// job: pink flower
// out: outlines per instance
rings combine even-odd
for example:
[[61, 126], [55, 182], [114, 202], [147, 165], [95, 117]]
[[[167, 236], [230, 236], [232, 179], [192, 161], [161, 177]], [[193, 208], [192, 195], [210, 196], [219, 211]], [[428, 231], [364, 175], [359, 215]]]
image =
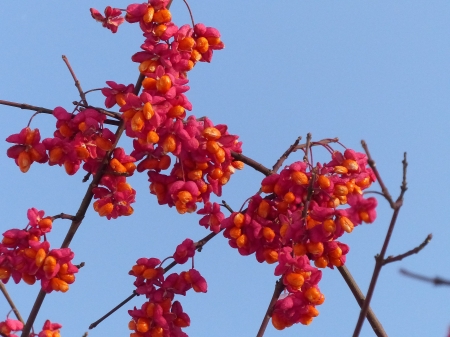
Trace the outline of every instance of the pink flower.
[[195, 250], [196, 248], [194, 242], [190, 239], [185, 239], [182, 244], [178, 245], [174, 254], [173, 257], [176, 262], [180, 264], [183, 264], [187, 262], [189, 258], [193, 257], [195, 254]]
[[221, 223], [225, 218], [224, 214], [220, 210], [220, 205], [217, 203], [206, 202], [203, 208], [196, 212], [201, 215], [206, 214], [199, 222], [200, 225], [206, 228], [210, 228], [211, 232], [218, 233], [221, 227]]
[[104, 14], [105, 12], [105, 17], [101, 15], [99, 11], [93, 8], [90, 8], [90, 11], [93, 18], [97, 21], [102, 23], [102, 26], [112, 31], [112, 33], [116, 33], [118, 29], [118, 26], [124, 22], [124, 17], [121, 17], [122, 12], [120, 9], [107, 6], [105, 9]]

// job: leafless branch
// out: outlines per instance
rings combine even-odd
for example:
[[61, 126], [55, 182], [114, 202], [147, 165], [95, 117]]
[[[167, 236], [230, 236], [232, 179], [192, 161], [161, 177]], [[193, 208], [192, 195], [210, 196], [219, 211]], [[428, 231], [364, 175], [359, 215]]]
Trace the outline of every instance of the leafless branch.
[[383, 261], [383, 265], [397, 261], [399, 261], [407, 257], [418, 253], [430, 242], [432, 238], [432, 234], [429, 234], [423, 242], [418, 246], [402, 254], [395, 256], [389, 256], [385, 259]]
[[425, 276], [408, 271], [404, 269], [400, 269], [400, 273], [404, 275], [418, 280], [427, 282], [432, 283], [436, 286], [444, 285], [446, 286], [450, 286], [450, 280], [439, 277], [435, 277], [433, 278]]

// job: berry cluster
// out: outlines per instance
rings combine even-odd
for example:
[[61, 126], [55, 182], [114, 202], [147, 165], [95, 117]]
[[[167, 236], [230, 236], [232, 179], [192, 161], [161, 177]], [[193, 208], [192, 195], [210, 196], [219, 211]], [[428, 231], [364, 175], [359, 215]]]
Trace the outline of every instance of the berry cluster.
[[[249, 206], [245, 212], [235, 212], [221, 222], [221, 228], [225, 229], [224, 236], [229, 239], [230, 246], [237, 249], [241, 255], [249, 255], [254, 253], [258, 262], [278, 263], [274, 275], [282, 275], [282, 282], [290, 294], [275, 305], [273, 323], [277, 329], [282, 329], [296, 323], [309, 324], [318, 313], [315, 307], [325, 301], [317, 285], [321, 277], [321, 271], [316, 268], [343, 266], [350, 247], [336, 240], [345, 232], [351, 233], [355, 226], [364, 222], [371, 223], [375, 220], [377, 202], [375, 198], [364, 199], [362, 191], [370, 186], [375, 180], [373, 173], [367, 166], [367, 158], [364, 154], [348, 149], [343, 153], [330, 150], [333, 159], [326, 164], [313, 166], [304, 162], [296, 162], [286, 167], [278, 174], [273, 174], [263, 179], [261, 190], [267, 197], [257, 194], [250, 198]], [[221, 217], [217, 215], [209, 215], [211, 222]], [[311, 266], [309, 261], [313, 261], [315, 266]]]
[[[133, 317], [128, 326], [130, 330], [135, 331], [130, 334], [130, 337], [161, 337], [165, 336], [188, 337], [181, 329], [190, 326], [190, 318], [184, 311], [179, 301], [174, 301], [174, 295], [185, 295], [188, 290], [192, 289], [196, 292], [201, 292], [206, 293], [207, 289], [207, 285], [205, 280], [198, 271], [193, 268], [179, 273], [173, 273], [165, 277], [164, 270], [161, 266], [161, 260], [154, 258], [141, 258], [136, 261], [129, 274], [136, 277], [134, 284], [136, 287], [136, 293], [146, 295], [147, 300], [139, 309], [129, 310], [129, 314]], [[182, 244], [178, 245], [172, 258], [179, 264], [184, 264], [195, 255], [195, 246], [192, 240], [186, 239]]]
[[[42, 289], [48, 293], [55, 291], [66, 292], [75, 280], [74, 274], [78, 272], [78, 268], [71, 263], [74, 255], [70, 248], [54, 249], [50, 250], [50, 245], [44, 236], [51, 231], [53, 221], [52, 217], [44, 217], [44, 211], [39, 211], [34, 208], [30, 208], [27, 213], [29, 223], [25, 229], [11, 229], [3, 233], [3, 239], [0, 245], [0, 280], [6, 284], [11, 276], [15, 283], [19, 283], [22, 280], [26, 283], [31, 285], [40, 279]], [[40, 240], [44, 237], [44, 241]]]
[[[17, 332], [22, 331], [24, 325], [20, 321], [12, 319], [7, 318], [4, 322], [0, 322], [0, 335], [7, 337], [19, 337], [15, 334], [12, 332]], [[29, 337], [60, 337], [60, 328], [63, 326], [57, 323], [52, 323], [48, 320], [46, 320], [43, 327], [41, 332], [37, 333], [30, 333]]]

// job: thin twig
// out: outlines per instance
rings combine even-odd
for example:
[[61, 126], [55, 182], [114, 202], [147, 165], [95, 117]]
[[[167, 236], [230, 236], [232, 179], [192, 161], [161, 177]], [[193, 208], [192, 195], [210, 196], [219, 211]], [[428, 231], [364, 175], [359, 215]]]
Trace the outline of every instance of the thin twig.
[[301, 136], [299, 136], [296, 140], [285, 152], [279, 159], [275, 164], [272, 169], [272, 170], [275, 174], [283, 164], [284, 162], [294, 150], [297, 146], [301, 139]]
[[22, 322], [22, 324], [25, 324], [23, 319], [21, 316], [19, 311], [15, 305], [6, 288], [4, 284], [0, 280], [0, 289], [10, 306], [15, 315], [20, 322]]
[[88, 105], [85, 94], [81, 87], [81, 85], [74, 72], [69, 62], [68, 58], [64, 55], [62, 55], [62, 58], [68, 68], [69, 72], [70, 72], [75, 83], [75, 85], [78, 90], [80, 97], [82, 101], [85, 105]]
[[323, 139], [319, 141], [315, 142], [311, 142], [310, 145], [306, 144], [301, 144], [295, 147], [296, 148], [292, 151], [295, 152], [298, 150], [300, 150], [306, 148], [307, 146], [311, 147], [314, 146], [318, 146], [320, 145], [325, 146], [330, 143], [338, 143], [339, 141], [339, 140], [336, 136], [335, 138], [331, 138]]
[[446, 286], [450, 286], [450, 280], [439, 277], [435, 277], [433, 278], [425, 276], [408, 271], [404, 269], [400, 269], [400, 273], [404, 275], [418, 280], [427, 282], [432, 283], [436, 286], [444, 285]]
[[362, 328], [370, 302], [372, 298], [374, 291], [385, 257], [388, 245], [394, 229], [399, 212], [403, 203], [403, 196], [407, 189], [406, 174], [406, 169], [408, 164], [406, 158], [406, 153], [404, 153], [404, 158], [402, 162], [403, 166], [403, 177], [401, 187], [401, 191], [396, 201], [394, 202], [388, 190], [381, 180], [380, 175], [376, 167], [375, 161], [370, 156], [367, 145], [363, 140], [362, 143], [363, 147], [369, 159], [369, 164], [377, 178], [382, 189], [382, 191], [388, 201], [390, 202], [391, 206], [394, 210], [390, 223], [380, 254], [376, 256], [376, 260], [373, 274], [364, 303], [361, 309], [360, 314], [352, 337], [358, 337]]
[[370, 166], [374, 173], [377, 179], [382, 191], [382, 194], [386, 199], [389, 203], [392, 209], [396, 208], [395, 207], [395, 204], [393, 199], [383, 181], [376, 167], [376, 163], [375, 162], [372, 158], [369, 151], [368, 147], [365, 141], [363, 140], [362, 139], [361, 143], [364, 150], [368, 158], [368, 165]]
[[[51, 109], [40, 107], [22, 103], [10, 102], [11, 101], [0, 100], [0, 105], [5, 105], [22, 109], [27, 110], [37, 111], [41, 113], [49, 114], [53, 115], [53, 110]], [[108, 119], [103, 122], [105, 124], [118, 126], [121, 122], [114, 120], [110, 120]]]
[[75, 220], [75, 216], [63, 213], [61, 213], [57, 215], [51, 217], [53, 220], [58, 219], [64, 219], [73, 220], [71, 221]]
[[119, 113], [112, 111], [106, 110], [101, 108], [83, 104], [76, 101], [71, 102], [75, 105], [80, 106], [87, 109], [93, 109], [104, 115], [114, 118], [120, 121], [121, 119], [122, 121], [122, 115]]
[[271, 300], [269, 304], [265, 315], [259, 329], [257, 334], [256, 337], [262, 337], [264, 334], [269, 321], [272, 314], [273, 308], [279, 297], [285, 287], [282, 281], [282, 277], [280, 279], [276, 281], [275, 287]]
[[267, 176], [273, 173], [272, 171], [261, 164], [250, 158], [245, 156], [245, 155], [237, 153], [231, 150], [231, 154], [234, 159], [244, 162], [244, 163]]
[[430, 242], [432, 238], [432, 234], [429, 234], [423, 242], [418, 246], [402, 254], [395, 256], [389, 256], [385, 259], [383, 261], [383, 265], [394, 262], [399, 261], [407, 257], [418, 253]]
[[305, 155], [304, 153], [303, 161], [307, 163], [309, 162], [308, 158], [308, 154], [311, 143], [312, 136], [310, 132], [309, 134], [308, 132], [306, 140]]
[[[365, 298], [363, 294], [350, 272], [345, 265], [337, 268], [351, 291], [357, 302], [360, 307], [364, 304]], [[387, 337], [387, 335], [372, 309], [371, 310], [370, 305], [367, 312], [367, 318], [373, 330], [377, 337]]]

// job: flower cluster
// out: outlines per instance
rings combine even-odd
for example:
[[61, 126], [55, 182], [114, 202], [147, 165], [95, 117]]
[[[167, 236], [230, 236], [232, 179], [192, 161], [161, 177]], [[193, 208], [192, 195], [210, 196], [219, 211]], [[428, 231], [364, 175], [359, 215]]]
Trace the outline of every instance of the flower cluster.
[[[376, 216], [375, 208], [378, 204], [375, 198], [364, 198], [362, 191], [370, 186], [375, 180], [374, 174], [367, 166], [367, 157], [348, 148], [343, 154], [337, 151], [332, 151], [332, 160], [324, 165], [318, 164], [314, 167], [308, 163], [296, 162], [286, 167], [278, 174], [273, 174], [263, 179], [261, 190], [267, 197], [257, 194], [250, 198], [249, 206], [245, 212], [235, 212], [221, 222], [225, 237], [229, 239], [230, 246], [237, 249], [241, 255], [249, 255], [254, 253], [258, 262], [278, 263], [274, 275], [281, 275], [283, 283], [289, 293], [287, 297], [276, 303], [272, 322], [277, 329], [282, 329], [295, 323], [309, 324], [318, 313], [314, 306], [322, 303], [324, 299], [317, 285], [321, 277], [321, 271], [316, 268], [343, 266], [350, 247], [336, 240], [345, 232], [350, 233], [357, 224], [373, 222]], [[206, 213], [212, 220], [220, 218], [220, 210], [216, 209], [215, 215], [212, 208]], [[310, 265], [310, 261], [314, 262], [314, 267]]]
[[[130, 23], [138, 23], [144, 35], [145, 39], [140, 51], [133, 55], [132, 60], [139, 63], [139, 70], [145, 77], [142, 82], [143, 90], [139, 96], [133, 93], [133, 86], [107, 82], [109, 87], [101, 90], [106, 97], [105, 106], [111, 107], [118, 103], [126, 128], [126, 134], [133, 139], [134, 151], [130, 154], [138, 161], [137, 172], [148, 172], [150, 184], [150, 192], [156, 195], [159, 203], [175, 207], [179, 213], [194, 212], [198, 202], [208, 202], [211, 191], [220, 197], [222, 186], [226, 184], [236, 168], [241, 169], [243, 164], [232, 159], [231, 151], [241, 152], [241, 143], [237, 142], [238, 137], [229, 134], [225, 125], [214, 125], [208, 118], [196, 119], [193, 115], [186, 119], [186, 110], [192, 110], [192, 105], [184, 93], [189, 90], [187, 74], [198, 61], [210, 62], [214, 50], [222, 49], [224, 45], [217, 30], [199, 23], [194, 26], [185, 25], [179, 28], [173, 23], [170, 11], [166, 8], [168, 1], [151, 0], [147, 3], [128, 5], [124, 19]], [[113, 15], [117, 20], [117, 10], [107, 8], [105, 17], [99, 17], [98, 11], [92, 10], [96, 19], [100, 18], [104, 25], [112, 20]], [[160, 172], [168, 169], [172, 163], [172, 155], [177, 159], [168, 175]], [[105, 26], [114, 32], [118, 26]]]
[[[17, 320], [7, 318], [4, 322], [0, 322], [0, 335], [7, 337], [17, 337], [19, 336], [11, 332], [17, 332], [22, 331], [23, 327], [23, 323]], [[56, 323], [52, 323], [48, 320], [46, 320], [43, 327], [41, 332], [37, 333], [30, 333], [29, 337], [60, 337], [60, 329], [63, 325]]]
[[[188, 290], [192, 289], [196, 292], [207, 293], [207, 284], [205, 280], [198, 271], [193, 268], [179, 273], [173, 273], [165, 277], [164, 270], [161, 266], [161, 260], [154, 258], [140, 258], [132, 268], [129, 274], [136, 277], [134, 284], [136, 287], [136, 293], [146, 295], [147, 300], [139, 309], [129, 310], [129, 313], [132, 318], [128, 325], [130, 330], [135, 331], [130, 334], [131, 337], [161, 337], [165, 336], [182, 337], [188, 336], [181, 329], [190, 326], [190, 318], [184, 311], [179, 301], [174, 301], [174, 295], [185, 295]], [[178, 246], [172, 258], [179, 264], [185, 263], [195, 255], [195, 246], [192, 240], [186, 239], [183, 243]]]
[[44, 217], [44, 211], [39, 211], [34, 208], [30, 208], [27, 214], [29, 222], [25, 229], [11, 229], [3, 233], [3, 238], [0, 244], [0, 279], [3, 283], [7, 283], [11, 277], [16, 284], [22, 280], [26, 283], [31, 285], [40, 279], [42, 289], [48, 293], [55, 291], [66, 292], [75, 280], [74, 274], [78, 272], [78, 268], [71, 263], [74, 255], [70, 248], [50, 249], [50, 243], [45, 239], [45, 235], [51, 231], [53, 221], [52, 217]]

